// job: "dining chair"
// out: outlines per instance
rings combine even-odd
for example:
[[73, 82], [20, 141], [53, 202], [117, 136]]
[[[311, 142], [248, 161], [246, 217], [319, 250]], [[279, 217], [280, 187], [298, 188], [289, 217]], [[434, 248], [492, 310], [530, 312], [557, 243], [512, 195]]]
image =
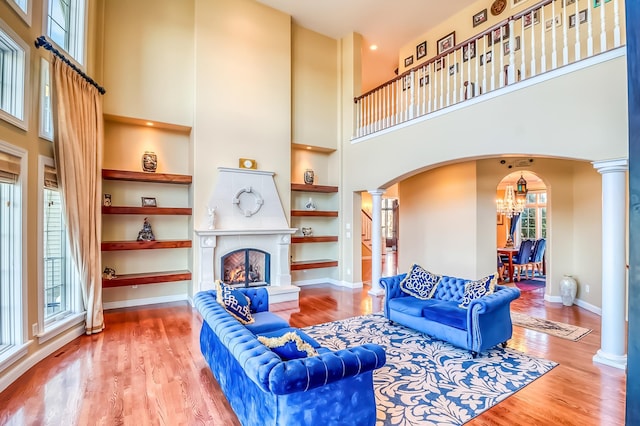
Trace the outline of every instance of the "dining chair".
[[525, 279], [528, 279], [527, 267], [530, 262], [533, 244], [535, 242], [532, 240], [525, 240], [521, 242], [518, 253], [513, 257], [514, 277], [514, 281], [517, 272], [517, 280], [520, 281], [522, 272], [524, 271]]
[[528, 270], [530, 265], [532, 272], [532, 278], [535, 277], [536, 267], [540, 275], [544, 274], [543, 273], [543, 266], [544, 254], [546, 246], [546, 238], [542, 238], [537, 240], [533, 248], [529, 263], [528, 264], [526, 269]]

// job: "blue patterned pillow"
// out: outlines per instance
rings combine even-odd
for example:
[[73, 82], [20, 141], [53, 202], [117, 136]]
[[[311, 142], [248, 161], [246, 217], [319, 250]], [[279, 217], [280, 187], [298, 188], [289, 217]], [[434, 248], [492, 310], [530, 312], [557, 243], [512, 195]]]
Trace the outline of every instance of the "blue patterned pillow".
[[476, 281], [470, 281], [465, 284], [465, 290], [462, 301], [458, 306], [462, 308], [468, 308], [471, 302], [479, 298], [494, 293], [497, 278], [495, 274], [493, 274]]
[[442, 276], [430, 273], [415, 263], [409, 272], [400, 284], [400, 289], [410, 295], [423, 300], [430, 299], [433, 295]]
[[254, 322], [250, 309], [250, 299], [240, 291], [233, 288], [218, 280], [216, 283], [217, 290], [216, 299], [231, 315], [243, 324], [250, 324]]
[[318, 355], [317, 351], [299, 335], [294, 331], [289, 331], [278, 337], [273, 337], [257, 336], [257, 339], [263, 344], [269, 348], [280, 357], [284, 361], [301, 358], [309, 357]]

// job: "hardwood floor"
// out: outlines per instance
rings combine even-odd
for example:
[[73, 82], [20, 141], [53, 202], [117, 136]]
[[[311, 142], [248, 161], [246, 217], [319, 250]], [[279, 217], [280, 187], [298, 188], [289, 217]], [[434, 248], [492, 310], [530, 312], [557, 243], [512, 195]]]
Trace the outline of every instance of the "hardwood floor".
[[[78, 338], [35, 366], [0, 394], [0, 425], [239, 425], [238, 421], [201, 355], [198, 342], [201, 318], [186, 302], [109, 311], [104, 315], [107, 327], [102, 334]], [[600, 317], [575, 306], [569, 307], [543, 302], [541, 290], [522, 293], [522, 297], [513, 303], [513, 309], [528, 314], [591, 328], [592, 332], [577, 343], [516, 327], [509, 346], [529, 354], [559, 362], [558, 367], [470, 422], [469, 425], [624, 425], [625, 371], [592, 363], [591, 358], [600, 346]], [[342, 289], [327, 284], [302, 287], [299, 311], [281, 311], [293, 326], [302, 327], [380, 310], [381, 299], [368, 297], [368, 287], [356, 290]]]

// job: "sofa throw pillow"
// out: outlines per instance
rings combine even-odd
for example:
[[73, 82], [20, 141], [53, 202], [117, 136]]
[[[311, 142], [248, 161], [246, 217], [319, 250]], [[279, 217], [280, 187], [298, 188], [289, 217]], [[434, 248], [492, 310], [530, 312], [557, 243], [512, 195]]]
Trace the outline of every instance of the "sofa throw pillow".
[[289, 331], [278, 337], [272, 337], [258, 336], [257, 339], [263, 344], [269, 348], [283, 360], [285, 361], [293, 359], [304, 358], [318, 355], [317, 351], [299, 335], [294, 331]]
[[410, 295], [423, 300], [431, 299], [435, 292], [438, 284], [443, 276], [437, 275], [425, 270], [420, 266], [414, 263], [409, 272], [399, 285], [401, 290]]
[[240, 291], [233, 288], [218, 280], [216, 283], [217, 290], [216, 299], [231, 315], [243, 324], [250, 324], [254, 322], [250, 309], [250, 299]]
[[479, 298], [494, 293], [497, 278], [495, 274], [492, 274], [481, 279], [467, 282], [465, 285], [465, 289], [462, 301], [458, 306], [462, 308], [468, 308], [471, 302]]

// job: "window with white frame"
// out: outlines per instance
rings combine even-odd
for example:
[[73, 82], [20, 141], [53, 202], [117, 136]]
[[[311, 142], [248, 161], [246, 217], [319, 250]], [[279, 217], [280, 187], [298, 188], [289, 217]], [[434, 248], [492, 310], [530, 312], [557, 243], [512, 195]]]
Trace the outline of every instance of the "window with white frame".
[[48, 0], [48, 12], [46, 18], [46, 34], [52, 41], [65, 51], [77, 62], [82, 65], [84, 62], [84, 46], [86, 6], [86, 0]]
[[28, 81], [28, 68], [26, 52], [29, 50], [27, 45], [12, 31], [4, 21], [0, 20], [0, 118], [26, 130], [27, 126], [25, 115], [25, 101], [26, 97], [25, 90], [25, 82]]
[[50, 63], [45, 59], [41, 57], [40, 82], [40, 113], [39, 136], [50, 141], [53, 141], [53, 123], [51, 90], [50, 71]]
[[41, 278], [42, 286], [41, 298], [42, 302], [42, 329], [41, 335], [71, 315], [80, 311], [80, 295], [77, 270], [71, 256], [67, 236], [67, 232], [63, 214], [61, 194], [59, 190], [57, 176], [51, 159], [41, 157], [42, 195], [42, 270]]
[[22, 347], [24, 342], [23, 317], [22, 239], [22, 185], [20, 176], [22, 159], [19, 152], [7, 144], [0, 142], [0, 372], [7, 364], [8, 360], [21, 350], [26, 354], [26, 347]]
[[31, 8], [32, 2], [29, 0], [6, 0], [7, 2], [25, 22], [29, 25], [31, 25]]
[[547, 200], [546, 192], [529, 192], [526, 197], [526, 203], [524, 211], [521, 213], [520, 228], [521, 240], [529, 239], [536, 240], [542, 238], [546, 238], [547, 230], [547, 208], [546, 204]]

